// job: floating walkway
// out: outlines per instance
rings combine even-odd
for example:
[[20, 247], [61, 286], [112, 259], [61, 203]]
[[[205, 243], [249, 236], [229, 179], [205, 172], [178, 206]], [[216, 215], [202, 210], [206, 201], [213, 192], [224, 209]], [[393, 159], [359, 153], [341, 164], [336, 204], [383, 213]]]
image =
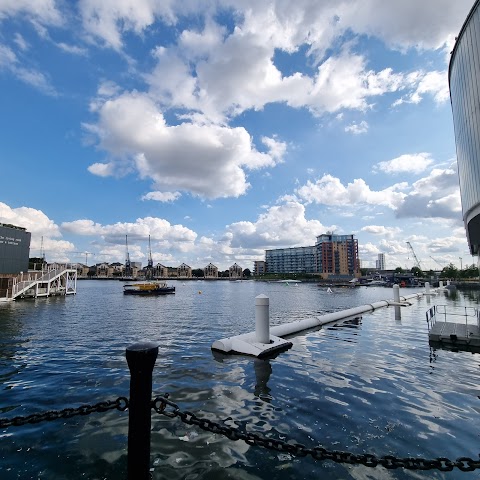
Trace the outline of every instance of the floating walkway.
[[269, 323], [269, 299], [264, 295], [256, 296], [256, 307], [255, 314], [256, 328], [255, 332], [229, 337], [216, 341], [212, 344], [211, 349], [225, 353], [251, 355], [259, 358], [272, 355], [291, 347], [292, 343], [282, 338], [287, 336], [337, 321], [360, 317], [364, 313], [388, 306], [402, 307], [410, 305], [409, 300], [430, 294], [430, 287], [427, 282], [425, 292], [416, 293], [400, 298], [398, 284], [393, 287], [394, 301], [381, 301], [312, 318], [275, 326], [270, 328]]
[[5, 297], [0, 297], [0, 302], [12, 301], [21, 298], [33, 298], [76, 294], [77, 278], [77, 270], [67, 266], [50, 270], [44, 273], [40, 272], [31, 272], [17, 276], [12, 278], [12, 285], [7, 289]]
[[[429, 330], [429, 343], [435, 345], [444, 345], [467, 349], [468, 347], [480, 348], [480, 310], [473, 307], [458, 307], [454, 310], [448, 311], [446, 305], [434, 305], [426, 313], [426, 317]], [[462, 323], [447, 321], [447, 319], [455, 318], [460, 319]]]

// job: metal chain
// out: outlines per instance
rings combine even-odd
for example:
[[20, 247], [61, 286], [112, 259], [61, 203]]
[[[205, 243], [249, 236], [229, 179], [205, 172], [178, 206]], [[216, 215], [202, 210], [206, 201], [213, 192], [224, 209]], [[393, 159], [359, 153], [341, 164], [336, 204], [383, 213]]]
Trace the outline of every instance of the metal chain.
[[[419, 457], [408, 457], [400, 458], [390, 455], [379, 457], [373, 454], [356, 454], [347, 451], [329, 450], [320, 446], [309, 448], [302, 444], [266, 437], [257, 433], [243, 431], [208, 419], [200, 418], [190, 411], [181, 411], [179, 406], [168, 399], [168, 393], [163, 396], [157, 396], [152, 402], [152, 408], [158, 413], [171, 418], [178, 417], [186, 424], [195, 425], [203, 430], [222, 435], [232, 440], [242, 440], [251, 445], [255, 445], [269, 449], [288, 453], [298, 457], [304, 457], [309, 455], [316, 460], [330, 460], [337, 463], [360, 464], [373, 468], [379, 465], [387, 469], [405, 468], [412, 470], [427, 470], [436, 469], [442, 471], [451, 471], [455, 467], [464, 472], [473, 471], [480, 468], [480, 460], [474, 460], [468, 457], [461, 457], [453, 461], [443, 457], [432, 459], [427, 459]], [[171, 410], [166, 411], [169, 406]]]
[[115, 400], [112, 400], [100, 402], [93, 405], [85, 404], [75, 408], [68, 408], [58, 411], [47, 411], [39, 413], [35, 413], [27, 416], [17, 416], [10, 419], [0, 419], [0, 428], [4, 428], [12, 426], [21, 426], [27, 424], [33, 424], [45, 421], [51, 421], [63, 418], [70, 418], [79, 415], [88, 415], [97, 412], [104, 412], [109, 410], [116, 409], [120, 411], [124, 411], [128, 408], [129, 402], [126, 397], [119, 397]]

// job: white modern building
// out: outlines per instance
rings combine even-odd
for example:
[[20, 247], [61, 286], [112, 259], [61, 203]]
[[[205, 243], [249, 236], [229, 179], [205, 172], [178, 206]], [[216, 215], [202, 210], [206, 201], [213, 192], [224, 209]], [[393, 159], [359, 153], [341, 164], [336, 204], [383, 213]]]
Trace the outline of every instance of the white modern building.
[[385, 255], [384, 253], [380, 253], [379, 255], [378, 253], [378, 258], [376, 262], [376, 269], [381, 271], [385, 270]]
[[463, 217], [471, 255], [478, 255], [480, 243], [480, 102], [480, 90], [479, 86], [480, 74], [480, 0], [476, 0], [461, 29], [451, 55], [449, 67], [449, 85], [455, 135], [459, 180]]

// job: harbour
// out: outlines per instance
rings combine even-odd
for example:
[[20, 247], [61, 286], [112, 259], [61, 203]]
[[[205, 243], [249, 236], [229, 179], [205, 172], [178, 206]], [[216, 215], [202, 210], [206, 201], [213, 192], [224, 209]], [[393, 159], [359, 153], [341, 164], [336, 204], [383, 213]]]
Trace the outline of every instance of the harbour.
[[[475, 457], [478, 453], [478, 394], [478, 354], [430, 347], [425, 312], [435, 304], [446, 304], [451, 308], [477, 306], [479, 291], [460, 291], [415, 299], [396, 317], [394, 307], [380, 308], [354, 319], [323, 326], [289, 337], [293, 347], [273, 358], [262, 359], [212, 352], [210, 346], [216, 339], [248, 332], [254, 327], [255, 298], [264, 293], [270, 300], [270, 318], [273, 326], [280, 325], [391, 298], [391, 290], [379, 287], [332, 290], [332, 294], [314, 284], [302, 283], [294, 288], [280, 283], [252, 282], [172, 282], [176, 287], [175, 296], [123, 296], [121, 281], [80, 282], [75, 296], [39, 298], [1, 304], [0, 313], [1, 382], [0, 417], [9, 417], [88, 404], [128, 394], [129, 377], [124, 348], [143, 339], [159, 344], [159, 353], [152, 376], [155, 395], [168, 392], [172, 401], [199, 416], [224, 421], [246, 430], [307, 445], [372, 454], [432, 458]], [[153, 478], [232, 478], [236, 479], [363, 478], [478, 478], [476, 472], [390, 470], [296, 457], [225, 438], [152, 412], [151, 466]], [[127, 412], [106, 412], [1, 430], [3, 446], [0, 458], [1, 479], [46, 478], [125, 478], [128, 419]]]

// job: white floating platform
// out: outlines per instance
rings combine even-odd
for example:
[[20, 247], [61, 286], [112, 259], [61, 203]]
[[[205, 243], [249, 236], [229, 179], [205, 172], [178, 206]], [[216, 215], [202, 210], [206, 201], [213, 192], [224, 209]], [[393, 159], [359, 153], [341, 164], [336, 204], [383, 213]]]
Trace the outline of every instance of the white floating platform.
[[259, 357], [268, 356], [291, 347], [293, 343], [281, 338], [337, 321], [360, 317], [364, 313], [388, 306], [409, 306], [408, 300], [422, 297], [425, 293], [417, 293], [404, 297], [399, 296], [398, 285], [394, 292], [394, 301], [381, 301], [312, 318], [275, 326], [269, 328], [269, 299], [264, 295], [256, 296], [256, 331], [249, 333], [225, 338], [214, 342], [211, 347], [212, 350], [233, 354], [244, 354]]
[[257, 341], [255, 332], [247, 334], [231, 337], [216, 341], [212, 345], [211, 349], [227, 353], [239, 353], [254, 356], [259, 358], [271, 355], [289, 349], [293, 344], [290, 342], [279, 337], [272, 335], [270, 337], [270, 343], [261, 343]]
[[480, 347], [480, 330], [478, 326], [470, 324], [466, 324], [438, 321], [431, 329], [429, 333], [429, 341], [436, 343], [436, 342], [454, 346], [465, 346]]

